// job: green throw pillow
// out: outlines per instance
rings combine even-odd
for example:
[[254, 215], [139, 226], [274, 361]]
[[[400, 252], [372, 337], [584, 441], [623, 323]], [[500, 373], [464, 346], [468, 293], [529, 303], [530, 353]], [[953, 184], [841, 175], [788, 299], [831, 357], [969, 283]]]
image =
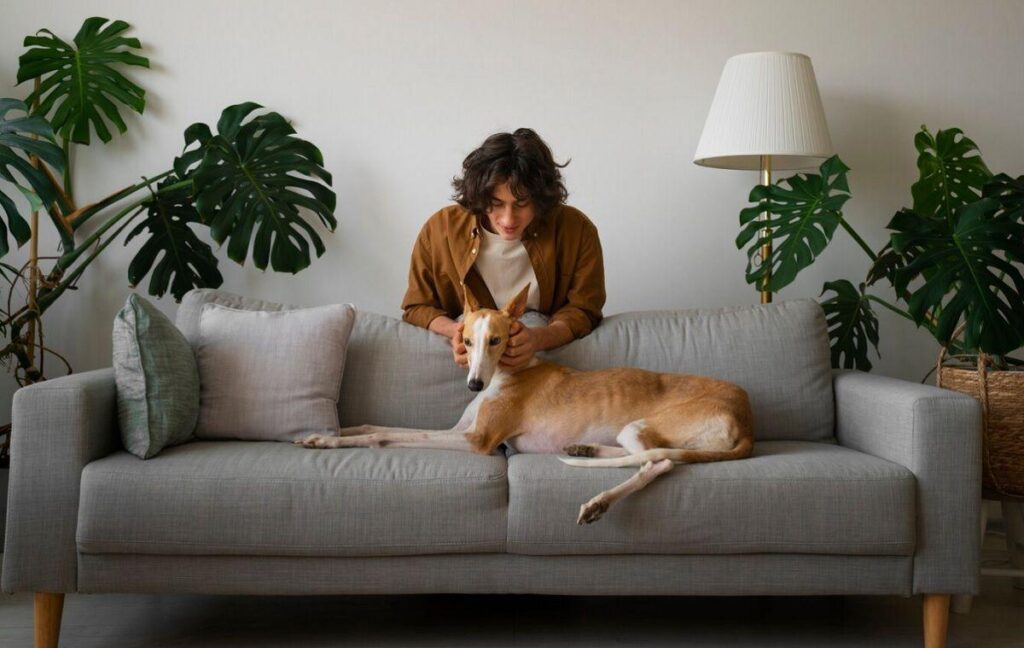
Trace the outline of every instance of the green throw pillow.
[[117, 396], [118, 419], [122, 441], [126, 450], [143, 459], [152, 458], [165, 447], [182, 443], [192, 438], [199, 414], [200, 392], [199, 374], [193, 349], [171, 320], [144, 298], [132, 293], [115, 318], [113, 329], [113, 359]]

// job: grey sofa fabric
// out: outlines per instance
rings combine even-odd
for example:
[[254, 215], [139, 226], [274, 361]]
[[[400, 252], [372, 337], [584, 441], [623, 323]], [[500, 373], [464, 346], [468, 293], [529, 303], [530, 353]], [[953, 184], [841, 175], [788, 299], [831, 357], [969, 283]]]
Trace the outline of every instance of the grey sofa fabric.
[[312, 450], [286, 443], [223, 441], [192, 443], [167, 450], [144, 463], [121, 451], [87, 465], [83, 473], [77, 541], [81, 553], [111, 553], [220, 555], [333, 556], [410, 555], [432, 553], [480, 553], [504, 551], [506, 536], [507, 487], [505, 458], [441, 450], [391, 449], [384, 452], [370, 449]]
[[623, 313], [607, 317], [589, 336], [547, 354], [549, 360], [583, 370], [614, 366], [637, 367], [655, 371], [700, 374], [734, 382], [748, 391], [754, 415], [755, 439], [760, 440], [832, 440], [834, 431], [830, 352], [824, 315], [819, 304], [808, 298], [752, 307]]
[[500, 593], [570, 595], [695, 595], [699, 596], [780, 595], [910, 595], [912, 558], [895, 556], [837, 556], [793, 554], [701, 555], [528, 556], [508, 554], [487, 554], [377, 557], [373, 558], [323, 558], [208, 556], [160, 556], [117, 554], [85, 554], [81, 556], [80, 591], [92, 593], [115, 592], [308, 595], [326, 594]]
[[571, 554], [726, 554], [778, 553], [872, 555], [914, 555], [914, 475], [905, 467], [843, 447], [816, 442], [768, 441], [755, 444], [753, 457], [744, 460], [679, 466], [607, 512], [599, 523], [580, 527], [575, 522], [581, 503], [628, 478], [636, 469], [615, 468], [595, 469], [568, 466], [553, 456], [518, 454], [509, 459], [509, 552], [536, 555]]
[[357, 311], [355, 327], [349, 341], [348, 354], [339, 403], [339, 415], [342, 426], [370, 424], [431, 429], [447, 429], [453, 426], [476, 394], [467, 388], [465, 371], [454, 363], [447, 338], [396, 319], [366, 311]]
[[109, 368], [72, 375], [28, 386], [15, 392], [12, 408], [12, 446], [2, 587], [4, 592], [32, 591], [75, 592], [77, 583], [77, 557], [74, 543], [82, 469], [92, 461], [109, 453], [121, 445], [116, 420], [116, 394], [113, 370]]
[[916, 511], [919, 543], [915, 554], [914, 593], [977, 593], [979, 585], [981, 462], [981, 411], [979, 403], [969, 396], [938, 388], [855, 371], [842, 371], [835, 374], [837, 440], [844, 446], [906, 466], [914, 473], [917, 488]]

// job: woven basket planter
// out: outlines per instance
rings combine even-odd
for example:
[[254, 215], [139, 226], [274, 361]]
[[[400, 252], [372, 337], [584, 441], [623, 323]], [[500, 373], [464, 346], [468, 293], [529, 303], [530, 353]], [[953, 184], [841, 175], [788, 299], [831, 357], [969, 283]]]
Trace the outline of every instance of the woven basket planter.
[[983, 413], [983, 487], [988, 491], [1012, 497], [1024, 497], [1024, 370], [992, 370], [990, 359], [985, 353], [978, 356], [976, 366], [951, 365], [945, 366], [945, 348], [942, 349], [937, 367], [937, 382], [939, 386], [973, 396], [981, 402]]

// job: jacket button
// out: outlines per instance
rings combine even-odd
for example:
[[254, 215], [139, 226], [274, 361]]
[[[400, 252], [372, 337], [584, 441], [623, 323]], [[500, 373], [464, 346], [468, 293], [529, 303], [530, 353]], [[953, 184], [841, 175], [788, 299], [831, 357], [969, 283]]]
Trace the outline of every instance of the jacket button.
[[464, 281], [460, 280], [460, 286], [464, 286], [465, 285]]
[[476, 254], [477, 253], [477, 249], [475, 248], [473, 248], [471, 252], [472, 254]]

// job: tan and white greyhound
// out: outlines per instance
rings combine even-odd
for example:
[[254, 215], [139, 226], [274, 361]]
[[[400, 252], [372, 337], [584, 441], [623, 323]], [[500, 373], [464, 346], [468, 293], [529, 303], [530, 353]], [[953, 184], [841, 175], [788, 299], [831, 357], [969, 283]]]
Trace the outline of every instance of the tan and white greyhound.
[[524, 314], [529, 285], [500, 310], [482, 309], [466, 293], [463, 335], [469, 356], [468, 388], [479, 393], [454, 427], [448, 430], [425, 430], [367, 425], [340, 429], [339, 436], [313, 435], [295, 442], [308, 448], [385, 447], [439, 448], [489, 454], [505, 441], [518, 452], [556, 454], [562, 452], [581, 459], [560, 458], [570, 465], [588, 467], [641, 466], [638, 472], [621, 484], [599, 494], [581, 506], [578, 524], [596, 522], [613, 503], [638, 490], [673, 468], [673, 461], [693, 463], [740, 459], [750, 456], [753, 446], [752, 415], [746, 392], [736, 384], [701, 376], [619, 368], [591, 371], [579, 371], [535, 358], [524, 368], [510, 374], [498, 365], [508, 341], [511, 324]]

